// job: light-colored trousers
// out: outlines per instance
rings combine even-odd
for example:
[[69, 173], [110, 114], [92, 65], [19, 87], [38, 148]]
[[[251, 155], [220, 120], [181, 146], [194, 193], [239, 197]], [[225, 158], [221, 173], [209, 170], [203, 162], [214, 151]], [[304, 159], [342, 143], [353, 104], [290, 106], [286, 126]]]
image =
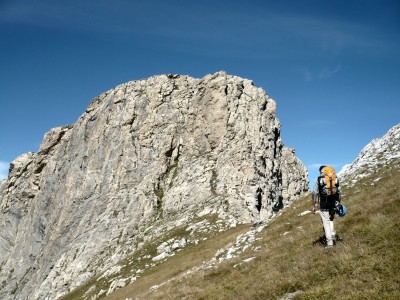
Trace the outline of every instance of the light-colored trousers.
[[323, 225], [324, 230], [326, 239], [327, 241], [327, 245], [333, 246], [333, 240], [335, 239], [334, 222], [330, 220], [330, 216], [329, 211], [328, 211], [322, 210], [324, 211], [320, 211], [321, 220]]

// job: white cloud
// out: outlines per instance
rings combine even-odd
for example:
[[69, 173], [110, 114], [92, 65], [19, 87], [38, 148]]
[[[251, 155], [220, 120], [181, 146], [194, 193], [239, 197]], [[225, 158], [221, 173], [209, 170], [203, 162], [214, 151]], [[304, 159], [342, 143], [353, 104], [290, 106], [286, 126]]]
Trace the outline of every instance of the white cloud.
[[341, 65], [337, 65], [335, 68], [331, 68], [325, 67], [319, 72], [318, 76], [321, 78], [328, 78], [339, 72], [342, 68]]
[[315, 79], [323, 80], [331, 77], [342, 70], [342, 66], [340, 64], [333, 67], [327, 66], [323, 67], [318, 71], [314, 70], [310, 70], [310, 69], [305, 67], [295, 70], [298, 74], [299, 72], [301, 76], [304, 81], [309, 82], [313, 81]]
[[2, 161], [0, 161], [0, 180], [4, 179], [8, 177], [9, 165], [9, 163]]
[[300, 69], [299, 72], [300, 72], [302, 76], [304, 81], [308, 82], [313, 80], [313, 75], [311, 71], [306, 68], [302, 68], [304, 69]]

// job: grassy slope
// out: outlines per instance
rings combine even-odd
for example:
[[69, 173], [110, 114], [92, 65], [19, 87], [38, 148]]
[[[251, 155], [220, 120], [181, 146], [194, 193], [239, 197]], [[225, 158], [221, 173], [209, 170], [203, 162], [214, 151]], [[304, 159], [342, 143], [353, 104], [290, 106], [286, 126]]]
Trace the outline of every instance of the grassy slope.
[[[400, 167], [398, 163], [390, 168], [386, 168], [371, 176], [362, 180], [354, 187], [344, 191], [345, 196], [343, 200], [348, 209], [348, 215], [341, 219], [336, 219], [336, 230], [341, 239], [334, 250], [328, 251], [321, 246], [319, 239], [323, 234], [319, 216], [311, 214], [300, 217], [300, 213], [311, 208], [309, 196], [298, 200], [279, 217], [273, 220], [260, 235], [262, 239], [255, 244], [261, 246], [261, 251], [256, 252], [250, 251], [241, 256], [240, 260], [256, 256], [255, 260], [235, 268], [233, 266], [238, 263], [238, 259], [220, 265], [218, 269], [203, 271], [179, 281], [175, 281], [164, 286], [157, 291], [147, 295], [147, 299], [276, 299], [286, 294], [301, 291], [294, 299], [400, 299], [400, 253], [399, 249], [400, 233]], [[377, 177], [382, 179], [374, 182]]]
[[[213, 237], [197, 245], [190, 245], [173, 257], [144, 273], [136, 282], [120, 289], [105, 299], [276, 299], [284, 295], [295, 292], [299, 292], [295, 299], [400, 299], [400, 268], [399, 257], [400, 223], [399, 218], [400, 196], [400, 164], [398, 163], [390, 168], [386, 168], [368, 178], [364, 179], [351, 189], [345, 189], [343, 202], [348, 207], [348, 215], [341, 219], [336, 219], [336, 230], [341, 239], [334, 250], [326, 251], [320, 243], [320, 238], [323, 234], [319, 216], [311, 214], [299, 216], [301, 212], [310, 209], [310, 196], [298, 199], [278, 217], [271, 221], [268, 225], [258, 236], [262, 238], [252, 245], [262, 250], [255, 252], [249, 249], [238, 258], [219, 264], [217, 268], [198, 271], [185, 277], [181, 275], [193, 267], [211, 259], [217, 250], [233, 242], [238, 235], [249, 230], [248, 226], [241, 226]], [[172, 278], [176, 279], [149, 293], [150, 287], [164, 283]], [[79, 289], [69, 295], [64, 299], [78, 299]], [[256, 257], [253, 261], [233, 267], [245, 258]], [[374, 182], [377, 177], [382, 179]]]
[[[209, 232], [198, 232], [195, 236], [202, 241], [198, 244], [189, 244], [181, 251], [176, 253], [176, 255], [156, 266], [151, 268], [144, 267], [153, 263], [150, 258], [142, 258], [150, 254], [150, 257], [157, 255], [156, 247], [163, 242], [173, 238], [187, 238], [191, 235], [190, 231], [186, 231], [187, 226], [178, 227], [159, 238], [145, 244], [143, 248], [122, 260], [119, 265], [125, 266], [120, 271], [113, 275], [103, 278], [98, 278], [103, 274], [100, 274], [61, 298], [59, 300], [66, 300], [89, 299], [93, 296], [98, 294], [101, 290], [108, 290], [113, 279], [120, 278], [128, 278], [134, 276], [134, 270], [140, 269], [145, 271], [139, 276], [137, 281], [124, 288], [118, 290], [107, 297], [103, 295], [102, 299], [123, 299], [134, 296], [137, 297], [145, 297], [152, 286], [161, 284], [170, 279], [180, 275], [212, 258], [215, 253], [220, 249], [233, 242], [237, 236], [248, 231], [250, 226], [242, 224], [221, 233]], [[194, 223], [206, 219], [213, 224], [219, 219], [214, 215], [193, 220]], [[95, 286], [95, 290], [87, 291]]]

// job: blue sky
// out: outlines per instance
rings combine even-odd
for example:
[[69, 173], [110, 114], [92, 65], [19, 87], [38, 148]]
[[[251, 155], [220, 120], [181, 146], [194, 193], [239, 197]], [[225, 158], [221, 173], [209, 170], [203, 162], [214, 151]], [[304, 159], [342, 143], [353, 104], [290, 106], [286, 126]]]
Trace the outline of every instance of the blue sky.
[[400, 121], [400, 4], [399, 0], [363, 1], [348, 0], [344, 1], [240, 1], [116, 0], [110, 1], [20, 0], [0, 1], [0, 178], [7, 175], [9, 163], [18, 156], [29, 151], [37, 151], [44, 134], [51, 128], [75, 122], [95, 96], [122, 83], [159, 74], [174, 73], [199, 77], [222, 70], [232, 74], [253, 80], [256, 85], [263, 88], [277, 103], [277, 113], [281, 123], [281, 135], [285, 145], [296, 149], [296, 154], [310, 170], [310, 179], [314, 180], [320, 163], [333, 165], [338, 169], [352, 161], [363, 147], [374, 138], [380, 137]]

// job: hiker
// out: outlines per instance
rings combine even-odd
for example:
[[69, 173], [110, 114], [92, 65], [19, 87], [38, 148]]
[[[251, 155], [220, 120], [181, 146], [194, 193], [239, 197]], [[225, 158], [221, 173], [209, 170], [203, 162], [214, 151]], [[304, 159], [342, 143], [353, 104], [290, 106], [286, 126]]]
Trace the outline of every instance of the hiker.
[[319, 169], [320, 175], [315, 182], [314, 187], [312, 193], [312, 211], [315, 215], [316, 211], [316, 205], [319, 198], [320, 213], [321, 219], [323, 226], [327, 243], [326, 248], [329, 249], [333, 248], [334, 244], [336, 241], [336, 234], [334, 228], [334, 222], [335, 210], [340, 204], [341, 197], [340, 192], [339, 185], [339, 181], [333, 168], [322, 165]]

